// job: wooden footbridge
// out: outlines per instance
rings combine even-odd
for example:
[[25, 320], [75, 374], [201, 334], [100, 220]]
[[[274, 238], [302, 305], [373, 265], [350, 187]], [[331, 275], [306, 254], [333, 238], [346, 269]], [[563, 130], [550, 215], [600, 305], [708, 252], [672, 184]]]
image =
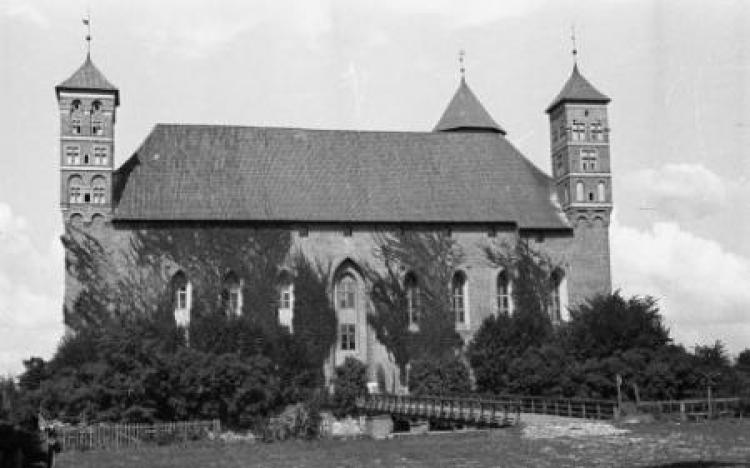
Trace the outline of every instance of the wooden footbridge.
[[418, 419], [424, 419], [435, 422], [454, 423], [483, 427], [503, 427], [515, 425], [520, 421], [520, 406], [518, 402], [510, 400], [487, 400], [476, 398], [395, 395], [391, 394], [373, 394], [357, 399], [356, 403], [358, 408], [368, 414], [389, 414], [396, 416]]
[[389, 414], [393, 416], [480, 427], [504, 427], [516, 425], [523, 418], [523, 414], [542, 414], [573, 418], [609, 420], [617, 417], [617, 402], [606, 400], [574, 399], [562, 399], [504, 395], [417, 396], [388, 394], [370, 394], [357, 399], [356, 404], [359, 409], [369, 415]]

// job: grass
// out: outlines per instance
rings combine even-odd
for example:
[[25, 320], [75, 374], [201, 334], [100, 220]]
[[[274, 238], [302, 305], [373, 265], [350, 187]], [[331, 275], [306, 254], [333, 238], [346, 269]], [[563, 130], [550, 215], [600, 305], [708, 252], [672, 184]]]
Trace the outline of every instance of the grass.
[[479, 432], [454, 433], [404, 437], [382, 441], [366, 440], [325, 440], [309, 442], [295, 441], [272, 444], [242, 444], [198, 443], [180, 446], [154, 447], [117, 452], [64, 453], [60, 455], [56, 468], [127, 468], [162, 467], [199, 468], [220, 467], [224, 468], [265, 467], [476, 467], [640, 467], [677, 468], [750, 467], [750, 421], [735, 420], [685, 424], [653, 424], [626, 426], [631, 432], [623, 435], [588, 437], [563, 437], [533, 440], [523, 436], [519, 428]]

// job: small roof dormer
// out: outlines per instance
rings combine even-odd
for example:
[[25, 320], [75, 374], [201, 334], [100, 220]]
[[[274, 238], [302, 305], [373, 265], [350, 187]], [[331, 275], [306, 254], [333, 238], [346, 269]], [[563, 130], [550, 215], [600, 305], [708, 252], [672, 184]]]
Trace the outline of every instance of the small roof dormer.
[[89, 54], [87, 54], [84, 64], [72, 75], [55, 88], [58, 99], [61, 92], [70, 91], [85, 91], [104, 92], [114, 94], [115, 101], [115, 105], [119, 105], [119, 89], [109, 81], [93, 63]]
[[468, 86], [464, 77], [462, 77], [459, 87], [434, 130], [440, 132], [483, 132], [498, 133], [502, 135], [506, 135], [506, 131], [497, 124]]
[[610, 102], [610, 98], [599, 91], [579, 72], [577, 64], [575, 64], [571, 75], [561, 91], [546, 110], [546, 113], [550, 113], [558, 106], [566, 102], [577, 103], [593, 103], [606, 104]]

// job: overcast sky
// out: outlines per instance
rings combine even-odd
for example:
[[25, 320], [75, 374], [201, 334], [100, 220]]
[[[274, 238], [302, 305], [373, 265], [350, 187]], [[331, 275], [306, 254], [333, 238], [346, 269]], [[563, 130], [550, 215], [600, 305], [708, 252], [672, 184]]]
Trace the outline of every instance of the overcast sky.
[[92, 59], [121, 93], [116, 132], [116, 158], [118, 165], [133, 152], [156, 123], [202, 123], [342, 129], [427, 131], [433, 128], [458, 85], [458, 50], [466, 50], [467, 82], [516, 146], [546, 173], [550, 168], [548, 126], [544, 110], [561, 88], [572, 70], [570, 26], [576, 23], [580, 70], [597, 88], [612, 98], [610, 114], [615, 213], [611, 231], [614, 285], [628, 294], [656, 296], [676, 340], [689, 347], [722, 339], [734, 353], [750, 346], [750, 34], [750, 1], [653, 1], [308, 0], [294, 1], [0, 0], [0, 133], [3, 143], [0, 158], [0, 374], [20, 372], [22, 359], [35, 354], [49, 359], [62, 333], [63, 258], [58, 169], [59, 119], [53, 87], [71, 75], [85, 59], [85, 30], [81, 20], [91, 4]]

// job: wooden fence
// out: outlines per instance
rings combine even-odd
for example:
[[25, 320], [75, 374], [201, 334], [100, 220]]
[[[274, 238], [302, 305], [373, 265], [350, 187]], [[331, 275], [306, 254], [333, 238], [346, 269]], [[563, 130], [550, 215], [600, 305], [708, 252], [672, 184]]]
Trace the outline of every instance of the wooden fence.
[[138, 447], [145, 445], [159, 445], [177, 443], [207, 439], [213, 435], [218, 436], [221, 429], [219, 420], [208, 421], [180, 422], [152, 424], [104, 424], [81, 427], [60, 427], [56, 429], [58, 440], [61, 444], [62, 450], [67, 451], [71, 450], [114, 449]]
[[712, 400], [704, 399], [670, 400], [664, 401], [642, 401], [636, 405], [638, 412], [652, 414], [658, 419], [665, 419], [697, 420], [741, 416], [741, 398], [717, 398]]

